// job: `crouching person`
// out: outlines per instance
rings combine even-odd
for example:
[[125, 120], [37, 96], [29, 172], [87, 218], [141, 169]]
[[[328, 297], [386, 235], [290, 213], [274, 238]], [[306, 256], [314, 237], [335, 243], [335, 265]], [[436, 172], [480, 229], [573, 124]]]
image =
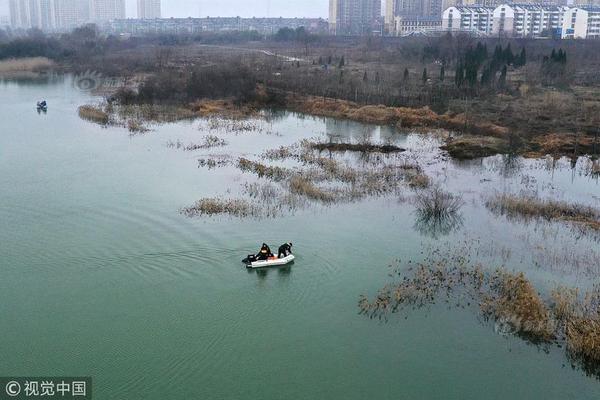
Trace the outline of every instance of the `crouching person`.
[[280, 246], [278, 250], [278, 258], [284, 258], [291, 254], [292, 254], [292, 243], [290, 242], [291, 243], [286, 243]]

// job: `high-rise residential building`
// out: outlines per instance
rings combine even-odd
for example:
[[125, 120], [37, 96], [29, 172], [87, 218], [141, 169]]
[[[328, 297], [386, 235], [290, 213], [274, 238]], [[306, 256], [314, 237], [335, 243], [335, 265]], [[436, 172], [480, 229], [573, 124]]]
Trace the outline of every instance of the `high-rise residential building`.
[[31, 20], [29, 11], [28, 2], [24, 0], [9, 0], [9, 4], [10, 20], [11, 26], [16, 29], [21, 28], [31, 28]]
[[394, 23], [395, 17], [424, 17], [441, 18], [442, 11], [447, 7], [455, 5], [463, 0], [386, 0], [386, 24], [390, 26]]
[[369, 35], [376, 32], [381, 33], [381, 0], [330, 0], [330, 15], [329, 20], [331, 33], [342, 35]]
[[90, 21], [90, 0], [54, 0], [56, 8], [56, 26], [61, 29], [65, 30], [80, 26]]
[[161, 18], [161, 0], [137, 0], [137, 11], [138, 19], [154, 19]]
[[94, 22], [100, 22], [113, 20], [118, 19], [125, 19], [126, 15], [125, 0], [91, 0], [90, 13], [90, 19]]
[[20, 29], [24, 29], [37, 28], [45, 31], [68, 30], [89, 22], [90, 18], [90, 0], [9, 0], [10, 18], [10, 24], [13, 28]]
[[26, 29], [35, 28], [43, 30], [52, 30], [56, 28], [56, 10], [54, 0], [9, 0], [10, 21], [13, 28], [20, 29]]

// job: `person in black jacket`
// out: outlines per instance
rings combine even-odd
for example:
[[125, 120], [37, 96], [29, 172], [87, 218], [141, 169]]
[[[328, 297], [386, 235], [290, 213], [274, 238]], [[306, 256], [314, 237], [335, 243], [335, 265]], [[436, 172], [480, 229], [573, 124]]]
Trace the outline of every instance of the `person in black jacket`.
[[256, 259], [259, 260], [266, 260], [270, 257], [273, 257], [273, 255], [269, 247], [266, 243], [263, 243], [261, 248], [259, 252], [256, 256]]
[[292, 254], [292, 243], [290, 242], [291, 243], [286, 243], [280, 246], [278, 250], [278, 258], [284, 258], [288, 256], [290, 254]]

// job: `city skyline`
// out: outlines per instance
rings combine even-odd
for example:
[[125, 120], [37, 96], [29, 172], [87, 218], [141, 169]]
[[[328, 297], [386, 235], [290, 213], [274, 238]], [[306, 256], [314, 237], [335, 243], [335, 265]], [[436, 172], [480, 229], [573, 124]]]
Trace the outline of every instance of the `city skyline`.
[[[221, 0], [217, 2], [205, 0], [162, 0], [162, 18], [168, 18], [173, 17], [177, 18], [214, 16], [231, 17], [239, 16], [244, 17], [315, 17], [328, 18], [329, 0], [306, 0], [291, 2], [284, 0], [258, 0], [251, 2], [240, 0]], [[126, 0], [126, 18], [137, 18], [137, 0]], [[0, 0], [0, 15], [9, 15], [8, 0]]]

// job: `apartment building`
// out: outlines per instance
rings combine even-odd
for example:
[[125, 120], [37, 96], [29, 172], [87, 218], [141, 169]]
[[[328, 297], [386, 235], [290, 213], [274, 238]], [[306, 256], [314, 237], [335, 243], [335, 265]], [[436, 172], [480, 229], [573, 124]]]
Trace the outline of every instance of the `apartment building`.
[[497, 7], [494, 11], [494, 17], [492, 35], [496, 36], [523, 37], [539, 37], [552, 34], [561, 29], [563, 24], [563, 17], [564, 13], [568, 8], [567, 6], [534, 4], [504, 4]]
[[597, 37], [600, 26], [600, 8], [591, 6], [575, 7], [553, 4], [520, 4], [501, 4], [494, 7], [488, 6], [460, 6], [450, 7], [443, 12], [442, 19], [442, 29], [446, 31], [467, 31], [476, 32], [480, 34], [504, 37], [551, 37], [574, 38]]
[[154, 19], [161, 18], [161, 0], [137, 0], [137, 11], [138, 19]]
[[442, 17], [442, 29], [445, 31], [454, 31], [473, 32], [490, 35], [492, 32], [494, 12], [495, 8], [492, 6], [454, 6], [444, 10]]
[[330, 0], [330, 5], [329, 9], [330, 13], [329, 19], [330, 29], [330, 33], [338, 35], [370, 35], [374, 33], [381, 34], [382, 27], [381, 20], [381, 0]]
[[91, 0], [90, 11], [90, 19], [94, 22], [103, 22], [118, 19], [124, 19], [126, 16], [125, 0]]

